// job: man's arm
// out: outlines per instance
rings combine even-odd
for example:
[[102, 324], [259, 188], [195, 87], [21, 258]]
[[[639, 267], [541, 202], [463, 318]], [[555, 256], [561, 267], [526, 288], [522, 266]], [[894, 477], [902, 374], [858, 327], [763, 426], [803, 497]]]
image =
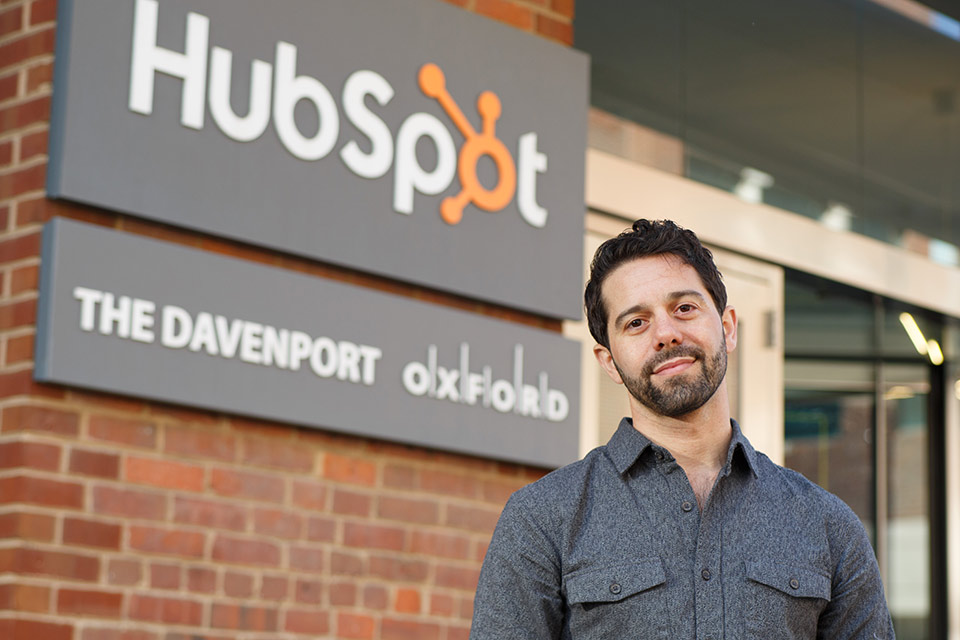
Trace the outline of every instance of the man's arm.
[[847, 639], [892, 640], [895, 636], [875, 555], [864, 528], [853, 512], [845, 505], [841, 503], [828, 531], [830, 538], [831, 552], [835, 559], [834, 575], [832, 581], [831, 601], [821, 614], [816, 637], [826, 639], [842, 638]]
[[564, 616], [558, 551], [542, 526], [534, 520], [532, 511], [523, 504], [523, 499], [516, 494], [508, 501], [500, 518], [484, 561], [475, 598], [471, 640], [554, 640], [560, 637]]

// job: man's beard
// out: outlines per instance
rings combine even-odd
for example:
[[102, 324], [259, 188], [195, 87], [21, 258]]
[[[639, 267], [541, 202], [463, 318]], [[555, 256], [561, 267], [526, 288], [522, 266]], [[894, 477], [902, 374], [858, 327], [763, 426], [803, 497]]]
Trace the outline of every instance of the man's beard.
[[[692, 412], [700, 408], [714, 395], [724, 378], [727, 366], [727, 355], [722, 342], [714, 355], [708, 359], [702, 348], [683, 345], [662, 351], [644, 365], [640, 376], [634, 377], [625, 374], [614, 361], [614, 364], [630, 394], [640, 403], [657, 414], [667, 417], [675, 418]], [[651, 378], [656, 367], [668, 360], [677, 357], [692, 357], [701, 363], [701, 372], [692, 380], [683, 375], [667, 378], [658, 386], [654, 385]]]

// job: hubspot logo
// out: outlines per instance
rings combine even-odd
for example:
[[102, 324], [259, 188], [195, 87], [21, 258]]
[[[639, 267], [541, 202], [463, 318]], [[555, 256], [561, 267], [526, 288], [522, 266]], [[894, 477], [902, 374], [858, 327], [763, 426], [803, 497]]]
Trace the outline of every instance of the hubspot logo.
[[[445, 75], [437, 65], [429, 63], [420, 68], [419, 85], [425, 95], [436, 99], [466, 139], [460, 151], [458, 161], [458, 174], [461, 186], [461, 193], [443, 200], [440, 209], [443, 220], [452, 225], [459, 223], [462, 218], [464, 207], [471, 202], [481, 209], [488, 211], [500, 211], [513, 199], [516, 186], [516, 170], [512, 156], [504, 144], [495, 135], [496, 122], [501, 114], [501, 103], [498, 96], [490, 91], [485, 91], [478, 96], [477, 107], [482, 123], [482, 131], [477, 133], [445, 87]], [[487, 190], [477, 177], [477, 168], [480, 157], [486, 155], [496, 163], [498, 174], [497, 187]]]

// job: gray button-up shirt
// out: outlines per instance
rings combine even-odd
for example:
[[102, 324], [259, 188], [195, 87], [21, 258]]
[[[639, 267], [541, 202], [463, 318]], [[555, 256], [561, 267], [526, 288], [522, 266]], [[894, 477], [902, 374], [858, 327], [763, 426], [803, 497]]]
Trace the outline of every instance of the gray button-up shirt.
[[894, 635], [873, 550], [858, 518], [841, 500], [754, 450], [735, 423], [727, 458], [702, 514], [686, 475], [667, 450], [653, 444], [624, 419], [608, 444], [513, 494], [504, 509], [485, 558], [475, 602], [471, 640], [644, 638], [705, 640], [738, 639], [891, 639]]

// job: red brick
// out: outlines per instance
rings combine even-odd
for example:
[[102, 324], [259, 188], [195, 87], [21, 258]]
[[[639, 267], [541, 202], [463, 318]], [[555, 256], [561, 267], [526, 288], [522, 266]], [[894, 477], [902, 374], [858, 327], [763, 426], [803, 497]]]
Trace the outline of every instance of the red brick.
[[267, 566], [278, 566], [280, 561], [280, 548], [274, 544], [257, 540], [243, 539], [219, 535], [215, 539], [213, 550], [213, 560], [241, 564]]
[[370, 514], [372, 505], [372, 496], [342, 489], [338, 489], [334, 491], [332, 510], [334, 513], [346, 515], [368, 516]]
[[490, 17], [498, 21], [503, 22], [524, 30], [531, 30], [533, 21], [532, 13], [529, 9], [516, 4], [508, 0], [475, 0], [474, 12]]
[[6, 548], [0, 550], [0, 574], [7, 572], [23, 575], [40, 575], [92, 582], [98, 578], [100, 563], [97, 558], [78, 554], [47, 551], [25, 548]]
[[372, 486], [376, 483], [377, 469], [374, 463], [366, 460], [329, 453], [325, 455], [323, 472], [324, 477], [337, 481], [368, 486]]
[[423, 560], [386, 556], [375, 556], [370, 558], [369, 574], [391, 581], [408, 582], [424, 582], [429, 574], [429, 564]]
[[84, 629], [80, 640], [158, 640], [158, 635], [153, 632], [134, 630], [128, 630], [121, 628], [100, 628], [88, 628]]
[[131, 456], [127, 458], [125, 468], [125, 476], [127, 481], [137, 484], [145, 484], [163, 488], [198, 492], [204, 490], [204, 469], [199, 466], [180, 463], [176, 462]]
[[0, 515], [0, 539], [7, 538], [16, 538], [26, 540], [49, 542], [53, 541], [57, 519], [51, 516], [27, 513], [10, 512]]
[[0, 329], [10, 329], [35, 325], [36, 321], [36, 299], [23, 300], [6, 304], [0, 305]]
[[321, 548], [299, 547], [295, 546], [290, 549], [289, 555], [290, 569], [299, 572], [320, 572], [324, 571], [326, 563], [325, 558], [325, 553]]
[[[35, 98], [8, 106], [0, 109], [0, 131], [10, 131], [38, 123], [44, 123], [49, 121], [50, 111], [50, 96], [40, 96]], [[2, 55], [3, 46], [0, 46], [0, 55]], [[44, 165], [40, 165], [41, 170]]]
[[139, 551], [188, 557], [203, 557], [205, 537], [203, 533], [142, 526], [130, 526], [129, 544], [131, 548]]
[[203, 499], [177, 496], [174, 501], [174, 521], [180, 523], [191, 524], [205, 527], [241, 531], [245, 530], [248, 517], [248, 511], [246, 507], [224, 502], [219, 502]]
[[288, 442], [259, 438], [245, 440], [243, 451], [243, 462], [248, 465], [269, 467], [293, 471], [309, 472], [313, 470], [315, 454], [310, 448], [304, 447], [302, 443], [292, 441]]
[[208, 458], [230, 463], [236, 459], [237, 444], [236, 439], [233, 435], [224, 432], [204, 430], [193, 427], [170, 426], [166, 428], [164, 450], [168, 453], [172, 453], [188, 457]]
[[159, 520], [165, 519], [166, 511], [166, 496], [130, 489], [119, 489], [107, 486], [93, 487], [94, 511], [99, 514], [119, 516], [138, 519]]
[[67, 545], [89, 546], [109, 549], [120, 550], [122, 528], [118, 525], [69, 517], [64, 519], [63, 526], [63, 542]]
[[22, 503], [53, 507], [79, 509], [83, 507], [83, 486], [78, 483], [72, 483], [20, 475], [0, 478], [0, 504]]
[[224, 594], [230, 597], [245, 598], [252, 596], [253, 592], [254, 580], [252, 575], [228, 571], [224, 573], [223, 588]]
[[18, 89], [18, 73], [13, 73], [0, 78], [0, 101], [7, 100], [16, 96]]
[[36, 383], [33, 379], [33, 372], [27, 369], [6, 374], [0, 375], [0, 398], [22, 395], [29, 395], [35, 399], [42, 398], [62, 399], [67, 395], [63, 388], [53, 385], [42, 383]]
[[[8, 42], [0, 47], [0, 58], [6, 65], [10, 66], [31, 58], [38, 57], [43, 54], [52, 54], [54, 49], [54, 28], [32, 33], [21, 38]], [[5, 129], [0, 126], [0, 130]]]
[[571, 23], [554, 19], [554, 18], [540, 14], [535, 17], [535, 29], [536, 33], [571, 47], [573, 43], [573, 27]]
[[461, 534], [423, 531], [412, 532], [411, 551], [415, 553], [420, 553], [449, 558], [462, 559], [466, 560], [470, 558], [470, 539]]
[[397, 590], [394, 605], [394, 610], [400, 613], [404, 613], [417, 614], [421, 612], [421, 596], [419, 592], [413, 589], [406, 589], [402, 588]]
[[90, 438], [113, 442], [134, 447], [153, 449], [157, 448], [157, 429], [155, 425], [148, 421], [137, 419], [130, 419], [111, 416], [95, 415], [90, 417], [89, 432]]
[[211, 626], [215, 628], [265, 632], [273, 632], [278, 630], [278, 612], [274, 609], [260, 607], [232, 605], [215, 603], [212, 607], [211, 614]]
[[129, 615], [131, 619], [158, 623], [200, 626], [203, 621], [203, 608], [202, 604], [194, 600], [147, 596], [132, 594], [130, 598]]
[[322, 483], [294, 480], [292, 487], [292, 500], [294, 505], [301, 508], [316, 510], [324, 510], [326, 506], [327, 485]]
[[439, 640], [440, 634], [440, 629], [439, 625], [414, 621], [385, 618], [381, 622], [381, 640]]
[[47, 587], [10, 583], [0, 584], [0, 610], [11, 610], [19, 612], [49, 613], [51, 589]]
[[322, 582], [315, 580], [298, 579], [295, 588], [295, 600], [300, 603], [317, 604], [321, 602], [324, 590]]
[[444, 524], [452, 527], [464, 529], [484, 534], [491, 534], [499, 518], [499, 511], [492, 509], [484, 509], [472, 507], [466, 507], [455, 505], [448, 505]]
[[34, 0], [31, 5], [30, 10], [30, 22], [31, 26], [54, 21], [56, 18], [56, 10], [57, 4], [56, 0]]
[[286, 612], [284, 628], [286, 632], [305, 634], [328, 634], [330, 626], [328, 613], [324, 611], [315, 609], [306, 610], [288, 609]]
[[27, 468], [51, 471], [56, 471], [59, 467], [61, 447], [57, 445], [53, 445], [34, 442], [25, 442], [15, 441], [13, 442], [0, 443], [0, 469], [21, 468]]
[[372, 549], [386, 549], [398, 551], [403, 549], [405, 541], [405, 533], [403, 529], [372, 524], [346, 523], [344, 530], [344, 545]]
[[277, 538], [294, 539], [301, 537], [304, 526], [303, 518], [299, 515], [276, 509], [255, 509], [254, 514], [254, 531], [259, 534]]
[[33, 158], [46, 155], [48, 146], [48, 133], [45, 129], [34, 133], [24, 135], [21, 140], [20, 153], [20, 161], [25, 162]]
[[280, 477], [221, 468], [216, 468], [212, 470], [211, 487], [215, 493], [225, 496], [282, 503], [284, 494], [284, 482]]
[[446, 640], [469, 640], [470, 630], [470, 626], [460, 627], [452, 627], [448, 626], [446, 629]]
[[[46, 176], [46, 164], [40, 164], [22, 169], [0, 176], [0, 200], [10, 198], [27, 192], [40, 190], [44, 187]], [[3, 115], [0, 111], [0, 126], [3, 125]]]
[[28, 291], [35, 291], [38, 289], [39, 277], [39, 267], [35, 264], [22, 267], [14, 268], [11, 275], [11, 295], [16, 295]]
[[206, 633], [202, 634], [192, 633], [167, 632], [163, 640], [237, 640], [232, 636], [227, 636], [213, 635]]
[[437, 616], [450, 617], [454, 615], [455, 609], [454, 605], [455, 601], [453, 597], [445, 594], [439, 594], [433, 593], [430, 598], [429, 613], [433, 616]]
[[377, 515], [381, 518], [423, 524], [436, 524], [439, 520], [439, 505], [434, 501], [389, 497], [380, 497], [378, 504]]
[[73, 626], [69, 625], [18, 619], [0, 619], [0, 638], [7, 640], [71, 640], [73, 635]]
[[53, 65], [49, 62], [44, 62], [32, 66], [27, 69], [27, 95], [31, 95], [39, 90], [48, 89], [52, 81], [53, 73]]
[[568, 18], [574, 18], [575, 0], [551, 0], [551, 6], [552, 10]]
[[329, 592], [329, 596], [330, 604], [334, 606], [339, 606], [354, 607], [357, 601], [357, 585], [349, 582], [343, 582], [330, 585]]
[[181, 578], [182, 570], [179, 564], [175, 565], [155, 563], [150, 565], [150, 584], [151, 588], [162, 589], [179, 589], [181, 585]]
[[76, 413], [36, 406], [26, 405], [7, 407], [2, 410], [2, 431], [6, 433], [17, 431], [33, 431], [42, 432], [65, 436], [74, 437], [79, 434], [79, 417]]
[[392, 488], [403, 489], [414, 489], [418, 488], [418, 471], [411, 467], [392, 464], [387, 464], [384, 470], [384, 486]]
[[71, 473], [93, 476], [108, 479], [119, 479], [119, 455], [86, 450], [74, 449], [70, 454], [69, 469]]
[[205, 593], [213, 593], [216, 589], [217, 576], [215, 570], [198, 567], [190, 567], [187, 572], [187, 583], [189, 591]]
[[453, 496], [467, 498], [475, 498], [479, 496], [479, 483], [473, 476], [448, 472], [434, 469], [423, 469], [421, 473], [421, 488], [427, 491]]
[[107, 570], [107, 576], [109, 584], [121, 586], [131, 586], [139, 584], [142, 576], [142, 566], [139, 561], [125, 559], [115, 558], [110, 560]]
[[8, 141], [4, 142], [0, 142], [0, 167], [4, 168], [10, 166], [13, 161], [13, 145], [12, 141]]
[[306, 538], [311, 541], [323, 541], [332, 542], [336, 534], [336, 521], [329, 518], [312, 517], [308, 520]]
[[363, 605], [365, 608], [382, 611], [386, 609], [388, 604], [388, 592], [384, 587], [377, 585], [372, 585], [364, 588], [363, 595]]
[[18, 336], [8, 338], [5, 356], [5, 363], [9, 365], [32, 361], [34, 354], [34, 347], [35, 343], [33, 334]]
[[88, 616], [114, 618], [120, 618], [122, 602], [122, 594], [90, 590], [69, 589], [61, 588], [58, 593], [57, 600], [57, 612], [62, 615], [77, 616]]
[[0, 37], [6, 36], [10, 34], [23, 29], [23, 8], [18, 6], [6, 11], [0, 12]]
[[[55, 201], [41, 196], [20, 201], [17, 206], [17, 219], [16, 224], [18, 228], [30, 225], [42, 224], [57, 216], [81, 219], [86, 215], [93, 214], [93, 210], [83, 209], [76, 205], [60, 201]], [[105, 212], [97, 212], [101, 226], [113, 226], [113, 218]], [[85, 220], [97, 224], [98, 218]]]
[[475, 568], [470, 568], [441, 565], [436, 568], [435, 579], [436, 585], [449, 588], [467, 590], [473, 592], [476, 588], [479, 576], [479, 569]]
[[331, 573], [335, 575], [347, 575], [358, 576], [364, 574], [364, 561], [359, 555], [335, 551], [331, 553]]
[[362, 640], [371, 640], [374, 638], [375, 626], [375, 620], [369, 616], [342, 612], [337, 614], [337, 637], [344, 638]]
[[261, 581], [260, 598], [268, 600], [286, 600], [288, 595], [289, 587], [288, 578], [280, 576], [263, 576]]

